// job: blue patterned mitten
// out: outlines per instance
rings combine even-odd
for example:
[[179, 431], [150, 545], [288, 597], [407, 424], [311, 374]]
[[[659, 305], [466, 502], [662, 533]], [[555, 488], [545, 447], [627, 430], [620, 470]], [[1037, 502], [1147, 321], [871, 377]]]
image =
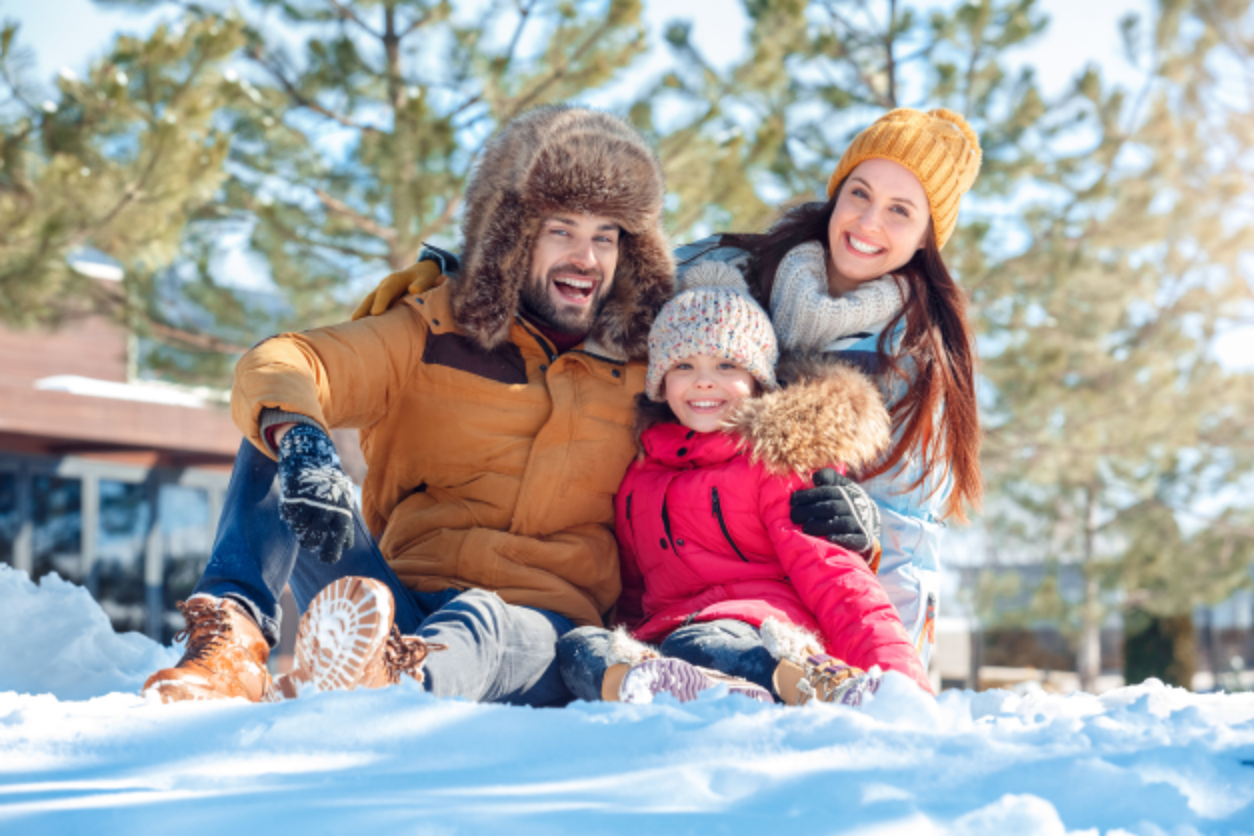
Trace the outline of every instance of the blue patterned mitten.
[[354, 498], [352, 482], [344, 472], [332, 441], [320, 427], [299, 423], [283, 436], [278, 449], [278, 466], [280, 490], [280, 516], [290, 527], [302, 548], [316, 552], [322, 562], [332, 564], [339, 560], [343, 550], [353, 544], [353, 514]]

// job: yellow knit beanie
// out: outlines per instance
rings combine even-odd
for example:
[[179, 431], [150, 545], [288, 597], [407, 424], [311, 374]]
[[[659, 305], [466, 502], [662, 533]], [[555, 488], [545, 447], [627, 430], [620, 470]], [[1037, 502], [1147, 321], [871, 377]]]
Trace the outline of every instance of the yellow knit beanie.
[[979, 171], [981, 158], [978, 136], [962, 116], [946, 109], [936, 109], [926, 112], [903, 108], [890, 111], [856, 136], [844, 154], [829, 181], [827, 192], [830, 199], [840, 184], [856, 166], [868, 159], [886, 159], [903, 165], [918, 178], [928, 197], [938, 249], [945, 245], [956, 225], [960, 197], [970, 189]]

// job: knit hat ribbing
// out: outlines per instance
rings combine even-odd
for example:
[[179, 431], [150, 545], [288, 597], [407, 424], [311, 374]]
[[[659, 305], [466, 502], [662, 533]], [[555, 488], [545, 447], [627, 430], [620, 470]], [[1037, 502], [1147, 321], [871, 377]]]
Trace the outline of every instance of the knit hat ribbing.
[[858, 164], [870, 159], [886, 159], [902, 165], [918, 178], [928, 197], [938, 250], [944, 246], [956, 226], [960, 199], [972, 186], [978, 174], [982, 157], [978, 136], [962, 116], [946, 109], [936, 109], [926, 112], [905, 108], [890, 111], [856, 136], [842, 157], [829, 181], [827, 192], [829, 199], [841, 183]]
[[[731, 360], [750, 373], [767, 392], [779, 389], [774, 372], [778, 354], [776, 337], [768, 316], [758, 303], [749, 296], [747, 288], [734, 269], [722, 264], [710, 262], [698, 265], [689, 271], [687, 277], [694, 286], [680, 293], [664, 306], [655, 320], [649, 336], [649, 363], [644, 390], [652, 401], [664, 401], [663, 384], [666, 373], [683, 358], [704, 355]], [[716, 269], [729, 279], [726, 285], [720, 285], [721, 277], [715, 274]]]

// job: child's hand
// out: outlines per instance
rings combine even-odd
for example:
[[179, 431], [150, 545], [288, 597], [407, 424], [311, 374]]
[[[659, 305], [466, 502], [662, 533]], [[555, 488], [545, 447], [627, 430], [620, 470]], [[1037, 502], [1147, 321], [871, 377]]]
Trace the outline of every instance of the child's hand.
[[815, 487], [794, 492], [791, 498], [791, 521], [801, 526], [804, 534], [824, 538], [863, 557], [874, 571], [878, 570], [880, 551], [879, 541], [881, 526], [879, 510], [875, 503], [860, 485], [830, 468], [824, 468], [814, 474]]

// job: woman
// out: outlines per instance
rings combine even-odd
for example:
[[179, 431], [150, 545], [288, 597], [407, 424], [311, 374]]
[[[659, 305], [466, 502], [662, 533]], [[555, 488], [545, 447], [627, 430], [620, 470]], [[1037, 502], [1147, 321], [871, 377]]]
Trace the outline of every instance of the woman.
[[877, 504], [882, 520], [882, 554], [879, 576], [926, 666], [930, 658], [938, 600], [938, 575], [945, 520], [965, 521], [965, 508], [978, 506], [983, 490], [978, 461], [980, 433], [975, 393], [975, 351], [964, 298], [940, 256], [955, 227], [961, 195], [969, 190], [979, 170], [981, 155], [977, 136], [962, 117], [950, 111], [897, 109], [883, 116], [855, 138], [830, 177], [826, 203], [807, 204], [790, 211], [765, 235], [719, 235], [677, 250], [680, 274], [709, 258], [740, 266], [769, 312], [783, 351], [779, 377], [787, 379], [789, 362], [814, 353], [858, 366], [879, 381], [890, 409], [894, 436], [888, 453], [876, 466], [860, 474], [865, 489]]

